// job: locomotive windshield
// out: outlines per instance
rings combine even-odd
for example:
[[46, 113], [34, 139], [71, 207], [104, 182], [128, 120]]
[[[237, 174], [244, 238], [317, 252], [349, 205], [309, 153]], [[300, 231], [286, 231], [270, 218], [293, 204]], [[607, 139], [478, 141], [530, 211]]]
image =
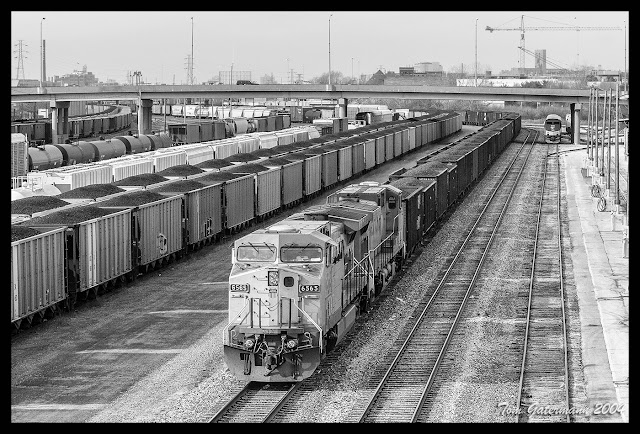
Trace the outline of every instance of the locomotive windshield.
[[276, 258], [276, 249], [275, 245], [266, 243], [260, 244], [256, 244], [248, 243], [248, 245], [244, 245], [238, 246], [236, 253], [236, 258], [238, 261], [249, 262], [274, 262]]
[[304, 263], [309, 262], [319, 263], [323, 261], [323, 252], [321, 247], [316, 245], [308, 244], [306, 246], [292, 245], [282, 247], [280, 253], [280, 258], [282, 262], [291, 262], [289, 263], [302, 262]]

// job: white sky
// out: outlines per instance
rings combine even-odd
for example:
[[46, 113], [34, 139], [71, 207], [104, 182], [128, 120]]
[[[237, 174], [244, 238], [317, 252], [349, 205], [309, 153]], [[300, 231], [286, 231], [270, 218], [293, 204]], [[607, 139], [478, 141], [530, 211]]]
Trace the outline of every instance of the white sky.
[[[380, 67], [397, 72], [400, 66], [411, 66], [419, 62], [439, 62], [446, 71], [464, 64], [465, 70], [473, 71], [477, 25], [477, 55], [481, 70], [488, 67], [495, 73], [518, 66], [520, 30], [486, 32], [485, 27], [520, 28], [520, 15], [525, 15], [525, 48], [529, 50], [546, 49], [547, 59], [570, 68], [577, 64], [625, 71], [625, 23], [629, 33], [629, 11], [462, 11], [259, 11], [255, 12], [211, 11], [11, 11], [11, 78], [16, 78], [18, 47], [18, 40], [23, 40], [25, 78], [39, 79], [40, 26], [46, 43], [46, 77], [71, 73], [84, 65], [101, 80], [114, 79], [121, 83], [126, 81], [127, 71], [141, 70], [145, 82], [156, 83], [186, 83], [187, 54], [191, 54], [192, 16], [193, 33], [194, 74], [198, 83], [218, 75], [220, 70], [229, 71], [233, 62], [233, 71], [251, 71], [253, 80], [258, 82], [263, 75], [273, 73], [278, 81], [287, 80], [287, 67], [308, 80], [328, 71], [329, 14], [333, 14], [331, 21], [331, 69], [348, 76], [354, 75], [375, 73]], [[563, 26], [620, 27], [619, 31], [527, 31], [528, 27]], [[533, 67], [535, 59], [527, 54], [526, 67]], [[629, 44], [627, 35], [626, 50], [627, 69], [629, 64]]]

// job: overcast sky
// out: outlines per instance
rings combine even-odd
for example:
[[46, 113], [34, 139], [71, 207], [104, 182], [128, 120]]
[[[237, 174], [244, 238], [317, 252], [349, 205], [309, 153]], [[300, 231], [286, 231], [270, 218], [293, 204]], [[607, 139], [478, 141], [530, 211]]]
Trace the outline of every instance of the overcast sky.
[[[381, 68], [397, 72], [400, 66], [411, 66], [420, 62], [439, 62], [446, 71], [464, 64], [464, 70], [472, 72], [475, 52], [477, 18], [477, 55], [480, 68], [490, 68], [494, 73], [518, 66], [520, 30], [486, 32], [485, 27], [520, 29], [520, 15], [525, 15], [525, 48], [529, 50], [546, 49], [547, 59], [568, 68], [577, 64], [625, 71], [625, 23], [629, 32], [629, 11], [504, 11], [456, 12], [434, 11], [271, 11], [244, 12], [222, 11], [11, 11], [11, 78], [16, 78], [19, 39], [23, 41], [25, 78], [39, 79], [40, 28], [46, 43], [46, 77], [71, 73], [84, 65], [101, 80], [113, 79], [125, 83], [128, 71], [141, 71], [145, 82], [175, 84], [187, 83], [187, 56], [192, 52], [192, 16], [194, 73], [198, 83], [217, 77], [219, 71], [242, 71], [251, 71], [253, 80], [258, 82], [263, 75], [273, 73], [277, 81], [286, 81], [288, 67], [308, 80], [327, 72], [329, 67], [329, 15], [331, 35], [331, 69], [348, 76], [362, 74], [371, 74]], [[621, 27], [618, 31], [604, 30], [576, 31], [526, 30], [530, 27], [568, 26], [585, 27]], [[533, 68], [534, 58], [527, 54], [525, 65]], [[629, 64], [629, 41], [626, 45], [627, 69]]]

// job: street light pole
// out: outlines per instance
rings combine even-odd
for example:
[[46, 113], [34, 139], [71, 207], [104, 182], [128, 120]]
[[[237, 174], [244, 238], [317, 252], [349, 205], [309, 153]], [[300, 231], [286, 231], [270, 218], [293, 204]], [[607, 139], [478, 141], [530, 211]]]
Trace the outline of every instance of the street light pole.
[[[43, 43], [42, 30], [42, 26], [43, 22], [46, 18], [42, 17], [40, 24], [40, 87], [42, 87], [44, 81], [45, 81], [43, 77], [44, 71], [44, 58]], [[626, 54], [626, 50], [625, 48], [625, 52]], [[625, 62], [626, 64], [626, 59]]]
[[477, 87], [477, 64], [478, 66], [477, 59], [477, 28], [478, 20], [476, 17], [475, 32], [475, 87]]
[[191, 17], [191, 25], [192, 23], [191, 30], [191, 53], [190, 78], [190, 85], [193, 85], [193, 65], [194, 61], [193, 56], [193, 17]]
[[625, 87], [624, 89], [626, 93], [627, 91], [627, 86], [628, 80], [627, 69], [626, 50], [626, 38], [627, 40], [626, 31], [626, 21], [624, 21], [625, 25], [624, 26], [624, 47], [625, 45], [624, 54], [625, 76]]
[[620, 174], [619, 169], [619, 144], [618, 140], [619, 130], [619, 83], [616, 83], [616, 98], [615, 111], [616, 115], [615, 122], [615, 204], [620, 206], [619, 182], [619, 178]]
[[329, 74], [328, 81], [330, 87], [331, 85], [331, 54], [330, 49], [331, 41], [330, 32], [331, 26], [330, 26], [332, 14], [330, 14], [329, 19], [329, 37], [328, 46], [329, 52], [328, 50], [329, 58]]

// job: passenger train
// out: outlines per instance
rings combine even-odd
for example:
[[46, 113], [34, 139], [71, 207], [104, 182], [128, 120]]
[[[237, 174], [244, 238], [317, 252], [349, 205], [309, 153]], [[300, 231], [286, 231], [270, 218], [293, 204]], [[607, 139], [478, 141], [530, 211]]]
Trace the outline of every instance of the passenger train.
[[551, 114], [546, 117], [544, 124], [545, 143], [559, 143], [561, 139], [562, 119], [561, 117], [555, 114]]

